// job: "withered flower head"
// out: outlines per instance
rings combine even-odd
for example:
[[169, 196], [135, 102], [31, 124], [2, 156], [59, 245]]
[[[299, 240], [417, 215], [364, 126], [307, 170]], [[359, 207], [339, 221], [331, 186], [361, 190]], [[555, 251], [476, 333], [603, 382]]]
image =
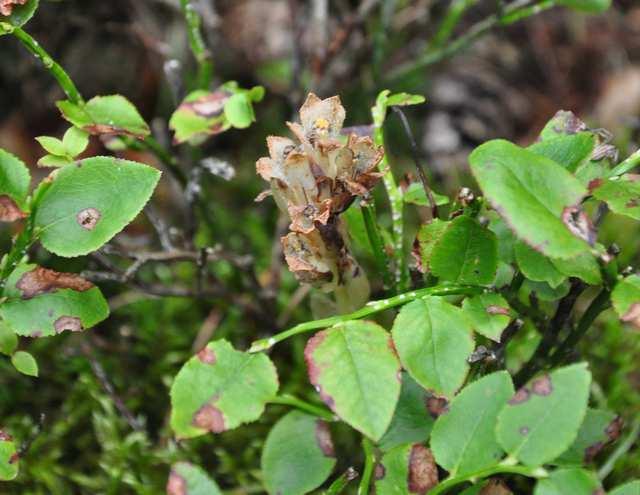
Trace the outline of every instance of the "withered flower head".
[[330, 289], [360, 275], [360, 269], [348, 251], [345, 240], [346, 236], [338, 215], [347, 209], [356, 197], [366, 197], [382, 175], [376, 168], [384, 153], [382, 148], [374, 145], [371, 138], [352, 135], [345, 140], [340, 134], [345, 117], [345, 111], [337, 95], [323, 100], [310, 93], [300, 110], [300, 123], [287, 123], [298, 142], [285, 137], [269, 136], [267, 142], [270, 156], [258, 159], [256, 166], [257, 173], [270, 184], [274, 198], [280, 209], [291, 217], [290, 234], [282, 238], [285, 257], [289, 267], [300, 281]]

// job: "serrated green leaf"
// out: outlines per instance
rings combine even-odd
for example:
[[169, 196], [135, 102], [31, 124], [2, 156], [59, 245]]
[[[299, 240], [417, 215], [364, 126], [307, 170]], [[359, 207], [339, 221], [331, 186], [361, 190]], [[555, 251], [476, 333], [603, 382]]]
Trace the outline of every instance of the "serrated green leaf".
[[96, 250], [108, 241], [134, 219], [149, 199], [160, 177], [160, 171], [142, 164], [109, 157], [95, 157], [86, 159], [58, 171], [49, 187], [40, 197], [35, 216], [35, 226], [39, 231], [39, 238], [46, 249], [60, 256], [70, 257], [83, 255]]
[[567, 277], [559, 271], [549, 258], [520, 241], [517, 241], [514, 251], [516, 260], [521, 271], [527, 279], [538, 282], [546, 282], [553, 288], [558, 287]]
[[557, 4], [572, 8], [576, 10], [581, 11], [592, 13], [596, 13], [603, 12], [609, 9], [611, 5], [611, 0], [558, 0]]
[[[11, 14], [7, 16], [0, 15], [0, 23], [8, 23], [14, 27], [21, 27], [27, 23], [34, 15], [39, 5], [39, 0], [29, 0], [23, 5], [14, 5]], [[3, 34], [1, 27], [0, 29], [0, 35]]]
[[496, 342], [500, 342], [501, 334], [511, 320], [511, 310], [508, 303], [501, 295], [494, 293], [486, 293], [467, 298], [464, 301], [462, 307], [469, 319], [475, 331], [488, 338]]
[[18, 338], [14, 331], [9, 326], [4, 320], [0, 320], [0, 354], [8, 355], [8, 356], [12, 355], [17, 347], [18, 343]]
[[460, 309], [438, 297], [426, 297], [403, 306], [394, 322], [392, 332], [394, 343], [403, 366], [418, 383], [428, 390], [450, 398], [463, 383], [469, 368], [467, 360], [474, 348], [471, 325]]
[[34, 337], [52, 336], [67, 331], [79, 331], [90, 328], [108, 317], [109, 311], [108, 306], [99, 289], [89, 282], [74, 274], [61, 273], [45, 269], [32, 264], [24, 264], [17, 267], [10, 276], [3, 295], [8, 298], [0, 307], [0, 314], [5, 322], [19, 335]]
[[617, 487], [610, 491], [608, 495], [636, 495], [640, 494], [640, 480], [636, 480]]
[[418, 443], [425, 442], [429, 437], [434, 421], [426, 407], [427, 399], [432, 396], [413, 380], [408, 373], [402, 371], [402, 386], [400, 396], [390, 426], [377, 445], [381, 450], [386, 451], [406, 443]]
[[560, 469], [555, 471], [547, 478], [538, 481], [534, 490], [534, 495], [595, 495], [601, 487], [599, 482], [595, 474], [585, 470], [576, 468], [570, 468], [568, 469]]
[[434, 218], [430, 223], [422, 225], [417, 235], [418, 246], [419, 246], [420, 261], [422, 269], [425, 273], [431, 271], [431, 259], [433, 251], [443, 235], [444, 235], [450, 222], [444, 221], [437, 218]]
[[1, 429], [0, 430], [0, 481], [9, 481], [15, 479], [18, 474], [19, 462], [15, 443], [10, 435]]
[[278, 379], [275, 367], [265, 354], [249, 354], [237, 351], [225, 340], [219, 340], [209, 344], [185, 364], [177, 375], [171, 388], [171, 426], [177, 438], [191, 438], [210, 432], [218, 433], [235, 428], [243, 423], [254, 421], [260, 417], [268, 400], [274, 396], [278, 389]]
[[218, 134], [230, 128], [229, 122], [225, 119], [224, 110], [225, 103], [231, 96], [231, 92], [221, 89], [212, 92], [199, 90], [188, 94], [180, 105], [172, 115], [169, 122], [169, 127], [174, 133], [174, 142], [178, 144], [184, 142], [189, 141], [196, 144], [201, 142], [212, 135]]
[[150, 129], [133, 104], [121, 95], [111, 95], [107, 96], [96, 96], [84, 104], [75, 104], [67, 100], [56, 102], [63, 117], [77, 127], [91, 134], [97, 135], [106, 134], [127, 135], [142, 139], [150, 134]]
[[236, 93], [227, 100], [224, 105], [224, 112], [225, 116], [231, 125], [236, 128], [243, 129], [248, 127], [255, 121], [255, 117], [252, 106], [251, 101], [246, 93]]
[[167, 487], [167, 495], [221, 495], [222, 493], [216, 483], [207, 474], [201, 467], [187, 462], [179, 462], [172, 465]]
[[0, 221], [14, 221], [25, 216], [25, 212], [27, 207], [26, 202], [30, 181], [30, 175], [28, 170], [24, 163], [12, 154], [0, 149]]
[[528, 147], [528, 150], [533, 152], [538, 155], [546, 157], [554, 161], [572, 173], [583, 163], [589, 160], [596, 143], [596, 138], [592, 133], [586, 132], [581, 132], [571, 135], [561, 135], [540, 141]]
[[401, 445], [391, 450], [384, 455], [376, 469], [375, 494], [380, 495], [405, 495], [426, 493], [438, 483], [438, 475], [432, 452], [420, 443]]
[[449, 472], [449, 476], [463, 475], [491, 467], [499, 462], [504, 452], [496, 440], [494, 432], [498, 415], [514, 392], [510, 376], [506, 371], [500, 371], [483, 377], [467, 386], [451, 401], [448, 412], [438, 417], [433, 428], [430, 444], [438, 464]]
[[273, 494], [302, 495], [310, 492], [320, 486], [329, 476], [335, 467], [336, 461], [331, 434], [327, 423], [313, 416], [297, 411], [292, 411], [277, 422], [268, 435], [262, 452], [261, 465], [265, 484], [268, 493]]
[[66, 149], [67, 154], [71, 157], [75, 157], [84, 151], [88, 145], [89, 141], [89, 133], [86, 132], [76, 127], [70, 127], [65, 133], [62, 141]]
[[495, 234], [491, 231], [481, 226], [478, 221], [467, 216], [460, 216], [451, 221], [431, 252], [430, 267], [433, 274], [443, 281], [465, 284], [473, 284], [477, 285], [490, 284], [494, 279], [497, 268], [497, 242]]
[[586, 413], [591, 377], [585, 362], [554, 370], [550, 373], [536, 378], [519, 390], [503, 409], [498, 418], [496, 433], [498, 441], [508, 454], [528, 466], [539, 466], [555, 459], [570, 446], [577, 436], [578, 431]]
[[16, 370], [22, 374], [29, 376], [36, 377], [38, 376], [38, 366], [37, 362], [33, 356], [29, 353], [25, 351], [17, 351], [11, 356], [11, 360], [12, 364]]
[[602, 283], [602, 277], [599, 264], [594, 256], [590, 253], [584, 253], [573, 258], [561, 259], [550, 259], [556, 269], [566, 276], [575, 277], [579, 278], [591, 285], [598, 285]]
[[559, 457], [554, 462], [554, 464], [565, 466], [580, 466], [592, 462], [594, 458], [605, 446], [613, 441], [619, 436], [621, 427], [620, 419], [614, 412], [589, 408], [575, 440], [571, 446]]
[[39, 167], [44, 167], [61, 168], [68, 165], [72, 164], [74, 162], [72, 159], [65, 157], [53, 155], [48, 154], [39, 159], [37, 163]]
[[471, 169], [484, 194], [492, 205], [511, 227], [518, 237], [535, 249], [555, 258], [568, 258], [589, 251], [589, 246], [584, 239], [592, 240], [593, 233], [589, 229], [579, 206], [586, 192], [585, 188], [565, 169], [553, 161], [503, 140], [495, 140], [486, 143], [475, 149], [470, 156]]
[[372, 322], [353, 320], [319, 332], [308, 341], [305, 351], [305, 356], [310, 380], [319, 392], [322, 399], [339, 417], [354, 428], [376, 441], [381, 438], [390, 424], [400, 393], [400, 365], [394, 352], [390, 336], [383, 328]]
[[633, 274], [619, 281], [613, 290], [611, 298], [614, 309], [621, 320], [634, 326], [640, 329], [640, 276]]
[[627, 216], [640, 221], [640, 175], [629, 174], [613, 179], [606, 179], [598, 181], [593, 181], [597, 184], [592, 191], [593, 196], [598, 199], [606, 202], [609, 207], [614, 213]]
[[62, 141], [54, 137], [46, 136], [41, 136], [35, 138], [38, 143], [42, 146], [44, 150], [53, 155], [60, 156], [65, 156], [67, 152], [66, 148]]

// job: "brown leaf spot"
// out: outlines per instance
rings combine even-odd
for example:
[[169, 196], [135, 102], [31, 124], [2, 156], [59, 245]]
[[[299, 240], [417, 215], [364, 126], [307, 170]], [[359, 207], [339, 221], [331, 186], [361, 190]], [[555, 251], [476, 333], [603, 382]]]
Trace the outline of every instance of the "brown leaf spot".
[[4, 16], [8, 16], [12, 14], [13, 8], [17, 5], [22, 5], [26, 4], [27, 0], [0, 0], [0, 14]]
[[197, 353], [197, 358], [203, 363], [213, 365], [216, 361], [216, 357], [214, 351], [208, 347], [204, 347], [202, 350]]
[[508, 308], [503, 307], [496, 305], [491, 305], [487, 306], [486, 311], [489, 315], [503, 315], [508, 316], [510, 313]]
[[531, 389], [534, 394], [542, 396], [547, 396], [551, 394], [553, 390], [552, 381], [551, 383], [550, 375], [546, 374], [536, 379], [532, 382]]
[[626, 209], [627, 208], [634, 208], [639, 206], [640, 205], [640, 201], [636, 198], [634, 198], [630, 200], [625, 204]]
[[319, 394], [321, 399], [327, 406], [333, 410], [335, 403], [332, 397], [324, 392], [319, 382], [320, 380], [320, 375], [322, 371], [313, 359], [313, 354], [318, 346], [323, 342], [326, 337], [326, 331], [322, 331], [317, 333], [307, 342], [304, 353], [305, 361], [306, 362], [309, 379], [311, 383]]
[[605, 444], [602, 442], [596, 442], [596, 443], [587, 447], [584, 452], [584, 463], [588, 463], [592, 462], [598, 453], [604, 448]]
[[83, 228], [87, 230], [93, 230], [96, 226], [101, 217], [100, 211], [94, 208], [87, 208], [80, 211], [76, 216], [77, 223]]
[[574, 235], [586, 241], [590, 245], [594, 245], [596, 238], [596, 233], [593, 225], [591, 221], [584, 211], [578, 206], [569, 206], [564, 208], [561, 217], [563, 222]]
[[386, 468], [381, 463], [377, 463], [375, 467], [374, 474], [375, 481], [376, 480], [380, 480], [384, 478], [386, 474]]
[[13, 199], [6, 195], [0, 195], [0, 221], [7, 222], [12, 222], [26, 217], [26, 214], [21, 210]]
[[59, 334], [65, 331], [78, 332], [83, 330], [82, 322], [79, 317], [65, 316], [60, 316], [54, 323], [54, 327], [55, 331]]
[[595, 490], [594, 490], [592, 494], [593, 495], [606, 495], [606, 493], [603, 488], [599, 488]]
[[205, 404], [195, 413], [193, 421], [193, 425], [199, 428], [215, 433], [219, 433], [225, 431], [225, 426], [224, 417], [221, 411], [212, 404]]
[[432, 488], [438, 484], [438, 473], [434, 457], [431, 451], [421, 444], [413, 444], [409, 458], [408, 488], [411, 493], [426, 494]]
[[2, 430], [0, 430], [0, 441], [4, 441], [9, 442], [13, 440], [12, 436]]
[[449, 406], [448, 401], [444, 398], [433, 396], [428, 396], [425, 401], [427, 410], [432, 418], [435, 419], [449, 411]]
[[595, 178], [597, 179], [592, 179], [588, 184], [588, 190], [590, 193], [602, 185], [604, 181], [600, 178]]
[[640, 329], [640, 303], [636, 302], [631, 305], [627, 311], [621, 318], [623, 322], [632, 324], [636, 328]]
[[199, 116], [207, 119], [221, 115], [224, 109], [224, 104], [230, 98], [230, 93], [223, 91], [214, 91], [191, 102], [187, 102], [180, 105], [180, 110], [189, 110]]
[[335, 452], [330, 430], [328, 425], [325, 421], [317, 420], [316, 423], [315, 433], [316, 441], [321, 450], [326, 457], [335, 457]]
[[167, 495], [187, 495], [187, 483], [185, 479], [181, 476], [174, 470], [171, 470], [169, 478], [167, 483], [166, 490]]
[[606, 427], [605, 432], [610, 442], [616, 441], [620, 436], [622, 432], [624, 424], [624, 420], [619, 416], [618, 416], [612, 420], [610, 424]]
[[45, 293], [53, 292], [59, 289], [71, 289], [77, 291], [85, 291], [95, 287], [92, 283], [75, 274], [58, 272], [41, 267], [37, 267], [32, 270], [23, 274], [16, 284], [16, 288], [20, 290], [24, 299], [29, 299], [38, 295]]
[[529, 427], [525, 426], [519, 428], [519, 433], [524, 436], [526, 436], [529, 432], [530, 431]]
[[517, 405], [521, 404], [525, 402], [529, 399], [530, 395], [530, 393], [528, 389], [524, 387], [519, 389], [513, 397], [509, 400], [508, 404], [511, 405]]
[[479, 495], [512, 495], [511, 491], [503, 481], [498, 479], [490, 479], [489, 481], [482, 489], [479, 493]]
[[17, 451], [10, 456], [8, 463], [11, 464], [13, 464], [19, 461], [20, 457], [20, 455]]

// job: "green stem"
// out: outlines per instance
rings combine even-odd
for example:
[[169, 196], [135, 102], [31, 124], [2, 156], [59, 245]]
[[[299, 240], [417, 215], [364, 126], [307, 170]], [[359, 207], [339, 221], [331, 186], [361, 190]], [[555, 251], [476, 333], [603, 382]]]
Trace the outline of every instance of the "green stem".
[[431, 43], [431, 49], [441, 48], [449, 39], [466, 10], [472, 6], [478, 0], [453, 0]]
[[174, 177], [183, 188], [187, 185], [188, 179], [186, 175], [180, 167], [174, 156], [159, 143], [156, 139], [151, 136], [147, 136], [142, 143], [142, 145], [155, 155]]
[[548, 476], [547, 471], [540, 467], [533, 467], [513, 465], [504, 460], [504, 462], [492, 467], [469, 474], [458, 476], [449, 477], [441, 482], [429, 491], [429, 495], [439, 495], [444, 493], [449, 489], [459, 484], [478, 479], [482, 479], [499, 473], [512, 474], [517, 474], [529, 477], [538, 478], [544, 478]]
[[187, 23], [189, 43], [193, 54], [199, 66], [197, 78], [197, 84], [199, 89], [208, 89], [213, 73], [213, 64], [211, 59], [211, 55], [202, 36], [201, 28], [202, 22], [200, 15], [189, 0], [180, 0], [182, 10]]
[[611, 454], [607, 460], [598, 471], [598, 478], [603, 481], [613, 470], [617, 461], [622, 457], [626, 455], [640, 437], [640, 415], [634, 421], [629, 435], [625, 438]]
[[364, 452], [364, 467], [361, 479], [357, 491], [357, 495], [368, 495], [369, 491], [369, 487], [376, 460], [373, 445], [367, 437], [363, 437], [362, 444]]
[[337, 478], [329, 487], [326, 491], [324, 491], [323, 495], [338, 495], [343, 492], [347, 485], [352, 481], [358, 477], [358, 473], [351, 467]]
[[336, 416], [328, 410], [322, 407], [317, 406], [307, 402], [290, 394], [283, 394], [270, 399], [268, 402], [272, 404], [287, 405], [297, 408], [327, 421], [336, 421]]
[[375, 211], [373, 206], [369, 204], [361, 204], [361, 209], [367, 233], [372, 249], [377, 269], [382, 275], [385, 290], [391, 289], [393, 282], [393, 276], [389, 268], [389, 262], [384, 248], [384, 244], [377, 225]]
[[291, 337], [317, 329], [327, 328], [344, 322], [369, 316], [396, 306], [402, 305], [417, 299], [427, 296], [470, 295], [480, 294], [484, 291], [483, 287], [464, 285], [449, 285], [447, 286], [437, 286], [425, 288], [405, 293], [386, 299], [371, 302], [353, 313], [325, 318], [302, 323], [266, 339], [261, 339], [253, 342], [249, 350], [250, 353], [262, 352]]
[[635, 152], [626, 159], [611, 170], [608, 176], [610, 178], [619, 176], [628, 172], [640, 164], [640, 150], [638, 150]]
[[477, 23], [464, 34], [441, 47], [434, 49], [429, 49], [420, 57], [415, 60], [400, 66], [389, 74], [388, 84], [396, 81], [418, 70], [437, 63], [466, 49], [478, 39], [499, 25], [507, 25], [555, 6], [555, 1], [547, 0], [539, 2], [533, 6], [528, 6], [529, 0], [516, 0], [504, 8], [503, 13], [492, 15]]
[[36, 58], [40, 60], [45, 67], [57, 81], [71, 102], [75, 104], [83, 104], [83, 98], [72, 80], [65, 70], [43, 49], [37, 41], [21, 28], [15, 27], [11, 33], [22, 42], [22, 43]]

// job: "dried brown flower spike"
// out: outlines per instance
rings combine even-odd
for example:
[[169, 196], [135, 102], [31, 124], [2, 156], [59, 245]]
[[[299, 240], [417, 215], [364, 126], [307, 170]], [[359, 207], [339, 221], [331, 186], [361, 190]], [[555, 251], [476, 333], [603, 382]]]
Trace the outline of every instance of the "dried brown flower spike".
[[[362, 286], [364, 275], [348, 250], [347, 235], [339, 215], [349, 207], [355, 198], [367, 196], [382, 175], [376, 170], [384, 152], [381, 147], [376, 147], [370, 138], [351, 135], [345, 140], [340, 133], [345, 117], [345, 111], [337, 95], [323, 100], [310, 93], [300, 110], [300, 123], [287, 123], [299, 142], [284, 137], [268, 136], [267, 141], [270, 156], [257, 160], [257, 173], [271, 184], [271, 190], [277, 204], [291, 218], [290, 233], [281, 239], [288, 266], [300, 281], [328, 290], [343, 290], [357, 281]], [[349, 298], [356, 297], [352, 290], [348, 290]]]

